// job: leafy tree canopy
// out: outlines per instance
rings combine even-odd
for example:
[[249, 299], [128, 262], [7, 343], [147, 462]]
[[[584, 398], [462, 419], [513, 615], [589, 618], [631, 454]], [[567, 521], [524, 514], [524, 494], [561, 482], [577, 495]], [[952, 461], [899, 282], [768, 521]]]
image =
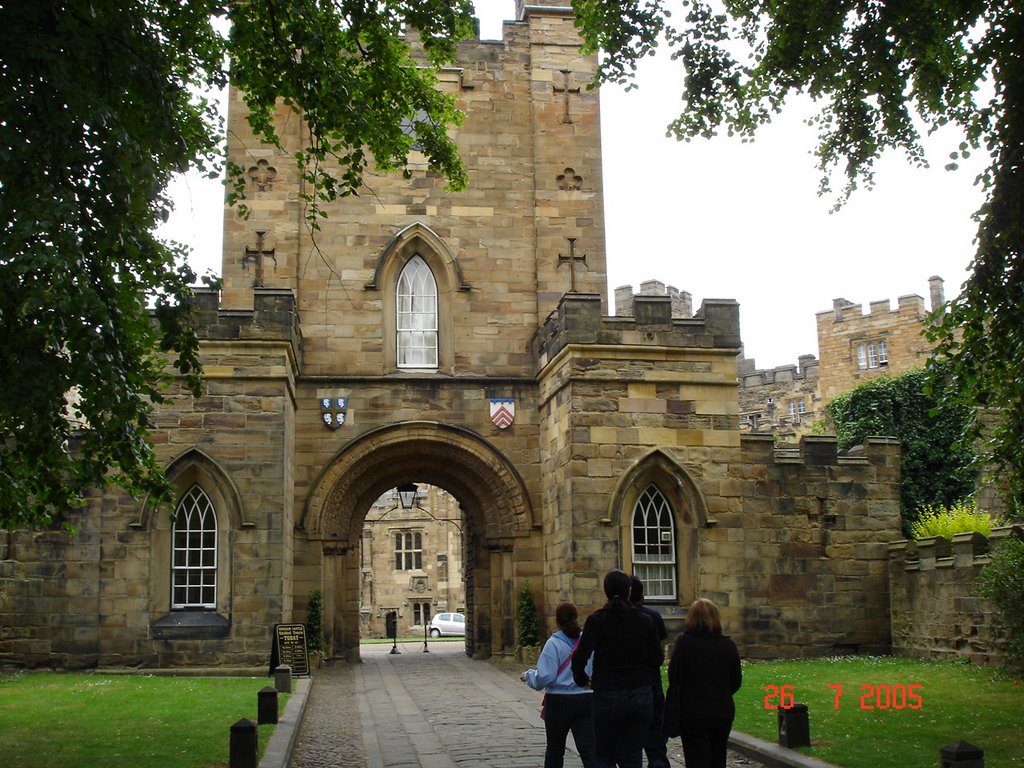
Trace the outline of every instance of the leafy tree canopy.
[[[308, 183], [311, 217], [316, 220], [319, 202], [357, 192], [369, 162], [385, 170], [403, 167], [413, 138], [401, 129], [403, 120], [413, 120], [417, 142], [454, 189], [465, 185], [465, 170], [445, 129], [460, 118], [452, 100], [436, 90], [432, 68], [453, 58], [456, 43], [472, 31], [469, 0], [33, 0], [0, 4], [0, 332], [0, 527], [43, 526], [63, 521], [91, 489], [115, 481], [132, 493], [166, 494], [167, 486], [146, 435], [151, 411], [171, 377], [183, 374], [194, 394], [200, 392], [198, 344], [190, 325], [188, 300], [195, 277], [184, 263], [184, 249], [152, 234], [172, 206], [164, 191], [172, 174], [194, 168], [217, 174], [223, 129], [205, 93], [231, 79], [246, 94], [252, 126], [263, 140], [276, 145], [272, 116], [278, 104], [301, 114], [308, 127], [307, 147], [296, 157]], [[416, 31], [422, 52], [414, 62], [405, 33]]]
[[[919, 127], [959, 126], [966, 138], [951, 154], [950, 166], [980, 148], [992, 158], [979, 180], [987, 199], [975, 216], [980, 228], [969, 278], [933, 333], [938, 353], [952, 360], [950, 395], [998, 412], [997, 426], [987, 432], [976, 417], [970, 427], [989, 460], [1002, 470], [1016, 510], [1024, 508], [1024, 295], [1024, 6], [1016, 0], [877, 0], [768, 2], [747, 0], [573, 0], [587, 49], [607, 51], [599, 75], [604, 81], [629, 83], [638, 61], [664, 43], [684, 65], [683, 110], [668, 130], [679, 138], [709, 137], [721, 130], [747, 138], [781, 111], [792, 94], [808, 94], [821, 107], [813, 121], [820, 132], [816, 153], [823, 175], [821, 191], [828, 193], [834, 171], [846, 176], [840, 203], [861, 183], [871, 184], [873, 163], [887, 149], [903, 149], [913, 163], [925, 163]], [[676, 18], [669, 10], [682, 6]]]
[[836, 431], [839, 448], [843, 450], [863, 443], [868, 436], [894, 436], [901, 440], [901, 514], [906, 533], [924, 506], [950, 507], [973, 493], [975, 485], [974, 452], [960, 443], [971, 409], [958, 403], [943, 404], [941, 394], [933, 393], [924, 371], [918, 370], [896, 376], [873, 379], [837, 397], [828, 404], [827, 409]]

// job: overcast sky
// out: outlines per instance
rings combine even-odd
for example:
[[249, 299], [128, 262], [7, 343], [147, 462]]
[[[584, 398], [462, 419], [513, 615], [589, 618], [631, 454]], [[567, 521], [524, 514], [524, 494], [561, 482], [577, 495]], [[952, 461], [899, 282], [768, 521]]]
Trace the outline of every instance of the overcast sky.
[[[982, 202], [974, 181], [982, 160], [953, 172], [944, 170], [947, 156], [961, 140], [951, 131], [928, 140], [929, 169], [912, 168], [900, 154], [888, 156], [878, 165], [874, 190], [860, 190], [840, 213], [830, 214], [833, 199], [817, 197], [819, 176], [811, 152], [816, 134], [802, 122], [810, 113], [810, 104], [796, 104], [748, 145], [727, 137], [683, 143], [665, 137], [665, 128], [680, 110], [681, 74], [667, 56], [647, 60], [638, 73], [639, 89], [626, 93], [608, 86], [602, 90], [602, 118], [609, 289], [656, 279], [693, 294], [695, 310], [704, 298], [734, 298], [741, 304], [741, 331], [747, 354], [762, 368], [795, 363], [798, 354], [817, 354], [814, 312], [831, 309], [833, 298], [842, 297], [861, 304], [915, 293], [927, 298], [929, 276], [944, 277], [947, 299], [958, 294], [971, 258], [976, 227], [970, 216]], [[194, 247], [193, 269], [220, 273], [223, 189], [216, 183], [187, 178], [173, 187], [177, 210], [165, 232]], [[476, 0], [484, 37], [500, 38], [500, 20], [514, 17], [514, 0]]]

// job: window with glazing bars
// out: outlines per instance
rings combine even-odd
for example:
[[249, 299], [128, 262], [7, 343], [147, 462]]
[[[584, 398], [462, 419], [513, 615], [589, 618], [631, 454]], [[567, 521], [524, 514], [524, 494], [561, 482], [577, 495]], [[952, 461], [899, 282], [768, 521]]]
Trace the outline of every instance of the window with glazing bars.
[[644, 582], [645, 600], [676, 599], [676, 574], [677, 570], [673, 515], [670, 505], [656, 485], [651, 484], [642, 493], [634, 506], [632, 530], [632, 553], [633, 573]]
[[414, 255], [401, 271], [397, 287], [397, 363], [399, 368], [436, 368], [438, 364], [438, 354], [437, 289], [435, 280], [427, 264], [419, 255]]
[[397, 532], [395, 536], [395, 570], [403, 570], [422, 569], [422, 535], [418, 532]]
[[217, 522], [214, 507], [208, 496], [198, 485], [194, 485], [182, 498], [176, 507], [172, 538], [173, 545], [172, 560], [172, 609], [216, 608], [217, 554]]

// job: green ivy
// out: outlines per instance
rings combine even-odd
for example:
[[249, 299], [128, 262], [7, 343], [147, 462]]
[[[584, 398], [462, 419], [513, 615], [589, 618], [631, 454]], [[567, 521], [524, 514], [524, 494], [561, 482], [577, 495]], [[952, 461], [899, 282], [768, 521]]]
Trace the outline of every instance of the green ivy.
[[917, 370], [898, 375], [874, 379], [838, 396], [826, 408], [835, 427], [840, 450], [844, 450], [863, 443], [868, 436], [892, 436], [901, 440], [901, 513], [907, 534], [921, 508], [929, 505], [950, 506], [970, 496], [975, 486], [974, 452], [961, 441], [971, 414], [969, 408], [957, 403], [942, 403], [940, 384], [932, 383], [926, 371]]
[[1007, 654], [1012, 663], [1024, 664], [1024, 541], [1018, 536], [1010, 536], [998, 543], [993, 550], [989, 563], [982, 568], [977, 580], [979, 594], [992, 600], [1000, 610], [1000, 626], [1007, 640]]

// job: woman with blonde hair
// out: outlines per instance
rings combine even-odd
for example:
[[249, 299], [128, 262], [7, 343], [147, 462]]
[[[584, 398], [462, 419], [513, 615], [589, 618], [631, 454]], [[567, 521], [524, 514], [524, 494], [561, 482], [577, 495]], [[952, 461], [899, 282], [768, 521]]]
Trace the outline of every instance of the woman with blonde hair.
[[574, 684], [570, 662], [580, 642], [582, 632], [578, 619], [578, 610], [572, 602], [563, 602], [557, 606], [555, 619], [558, 629], [547, 640], [538, 659], [537, 668], [523, 672], [519, 678], [533, 689], [545, 691], [542, 713], [545, 722], [546, 744], [544, 768], [563, 768], [567, 734], [571, 731], [584, 768], [594, 768], [594, 736], [592, 722], [592, 691]]
[[726, 768], [727, 743], [735, 713], [733, 694], [741, 687], [742, 677], [739, 654], [736, 645], [723, 631], [718, 606], [708, 598], [698, 598], [689, 608], [684, 625], [684, 631], [677, 639], [670, 661], [668, 673], [669, 687], [678, 690], [680, 708], [679, 731], [683, 744], [683, 752], [687, 768]]

